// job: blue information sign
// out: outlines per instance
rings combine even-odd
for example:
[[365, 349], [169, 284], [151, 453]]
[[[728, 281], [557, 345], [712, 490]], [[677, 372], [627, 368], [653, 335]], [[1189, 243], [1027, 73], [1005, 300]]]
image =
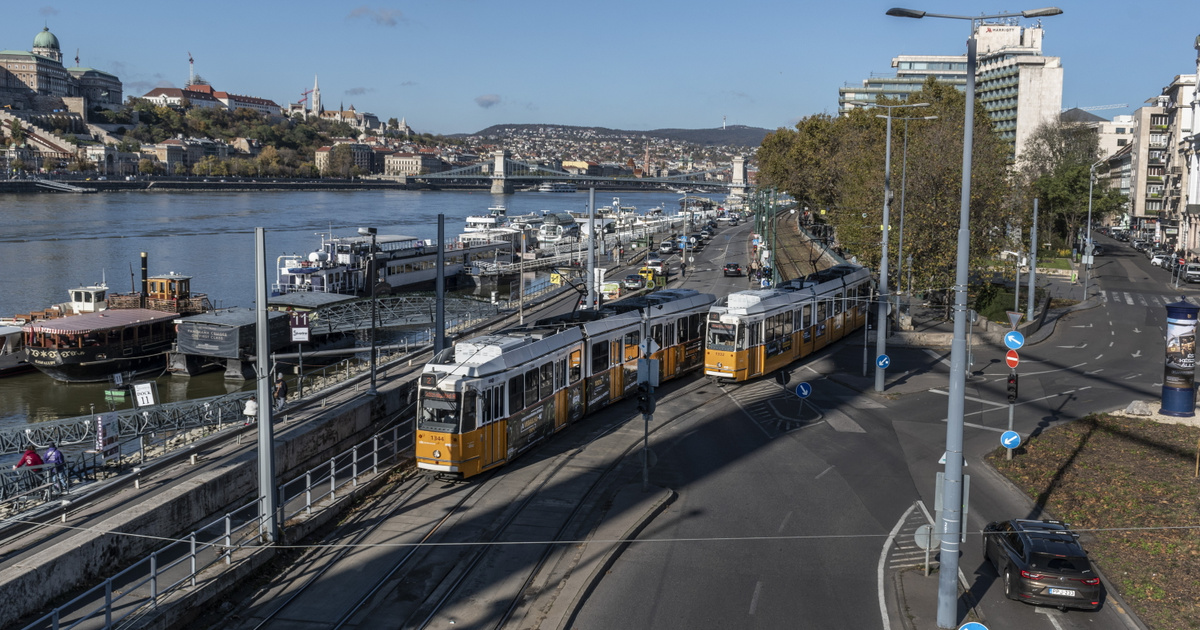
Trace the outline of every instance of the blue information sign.
[[1016, 350], [1022, 348], [1025, 342], [1023, 334], [1017, 331], [1012, 331], [1004, 334], [1004, 343], [1009, 349]]
[[1008, 449], [1013, 449], [1018, 447], [1021, 443], [1021, 437], [1019, 433], [1009, 430], [1011, 431], [1006, 431], [1002, 434], [1001, 439], [1002, 446]]
[[795, 391], [797, 396], [803, 399], [809, 397], [812, 392], [812, 387], [808, 382], [804, 382], [797, 385]]
[[989, 630], [986, 626], [980, 623], [976, 622], [968, 622], [960, 627], [959, 630]]
[[876, 360], [876, 364], [879, 368], [886, 369], [890, 364], [890, 358], [887, 354], [883, 354], [878, 356]]

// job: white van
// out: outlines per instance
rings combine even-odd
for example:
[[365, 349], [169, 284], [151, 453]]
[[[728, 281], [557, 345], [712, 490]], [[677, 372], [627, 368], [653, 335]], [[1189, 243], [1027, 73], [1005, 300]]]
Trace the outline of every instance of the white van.
[[658, 251], [663, 254], [670, 254], [674, 253], [675, 249], [675, 245], [673, 241], [669, 240], [664, 240], [660, 245]]

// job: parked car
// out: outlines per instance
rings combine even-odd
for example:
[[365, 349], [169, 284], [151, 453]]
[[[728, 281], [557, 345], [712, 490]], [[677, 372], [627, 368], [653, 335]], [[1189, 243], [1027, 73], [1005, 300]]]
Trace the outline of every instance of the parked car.
[[624, 279], [622, 284], [625, 289], [634, 290], [638, 290], [644, 287], [644, 281], [641, 275], [637, 274], [629, 274]]
[[670, 254], [674, 253], [675, 249], [675, 244], [670, 241], [663, 241], [660, 245], [658, 251], [663, 254]]
[[1157, 266], [1166, 268], [1168, 264], [1172, 257], [1166, 254], [1156, 254], [1150, 261], [1150, 265]]
[[714, 234], [712, 230], [708, 228], [704, 228], [700, 233], [701, 237], [705, 239], [711, 239]]
[[724, 276], [739, 276], [743, 275], [742, 269], [738, 263], [728, 263], [724, 265], [723, 272]]
[[1065, 608], [1099, 609], [1103, 596], [1103, 587], [1088, 558], [1078, 541], [1078, 537], [1062, 521], [1014, 519], [1007, 521], [990, 523], [984, 528], [983, 545], [984, 554], [996, 569], [1006, 597], [1010, 599]]
[[662, 260], [658, 260], [653, 262], [648, 261], [646, 267], [658, 275], [668, 275], [669, 271], [669, 265]]
[[1184, 280], [1189, 283], [1200, 282], [1200, 263], [1188, 263], [1185, 268], [1184, 273]]

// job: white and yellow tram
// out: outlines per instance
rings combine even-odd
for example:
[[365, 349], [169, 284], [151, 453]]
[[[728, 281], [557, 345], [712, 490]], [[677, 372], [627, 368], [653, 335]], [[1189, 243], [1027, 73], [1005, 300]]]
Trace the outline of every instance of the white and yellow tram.
[[840, 265], [820, 274], [818, 280], [783, 284], [777, 288], [736, 292], [714, 303], [707, 316], [705, 346], [705, 375], [721, 382], [741, 382], [773, 372], [834, 342], [866, 324], [872, 280], [868, 271], [858, 266]]
[[438, 354], [423, 370], [419, 383], [415, 454], [419, 469], [466, 478], [504, 464], [542, 440], [593, 411], [637, 391], [637, 363], [645, 329], [658, 347], [651, 357], [659, 360], [661, 382], [700, 367], [703, 361], [703, 323], [715, 296], [688, 289], [671, 289], [612, 303], [597, 311], [584, 311], [462, 341]]

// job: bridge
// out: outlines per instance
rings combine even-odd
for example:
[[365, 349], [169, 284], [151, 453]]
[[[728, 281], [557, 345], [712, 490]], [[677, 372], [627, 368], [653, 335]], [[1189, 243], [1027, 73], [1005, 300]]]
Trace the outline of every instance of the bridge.
[[[604, 182], [617, 183], [658, 184], [665, 186], [685, 184], [689, 186], [728, 190], [731, 194], [744, 196], [747, 188], [744, 158], [736, 157], [731, 166], [658, 178], [637, 178], [573, 174], [543, 165], [532, 164], [512, 159], [507, 150], [496, 150], [491, 164], [483, 162], [447, 171], [410, 176], [408, 179], [427, 183], [489, 180], [492, 194], [511, 194], [514, 189], [514, 183], [571, 182], [582, 188]], [[714, 173], [731, 171], [732, 176], [729, 182], [709, 180], [705, 176]]]

